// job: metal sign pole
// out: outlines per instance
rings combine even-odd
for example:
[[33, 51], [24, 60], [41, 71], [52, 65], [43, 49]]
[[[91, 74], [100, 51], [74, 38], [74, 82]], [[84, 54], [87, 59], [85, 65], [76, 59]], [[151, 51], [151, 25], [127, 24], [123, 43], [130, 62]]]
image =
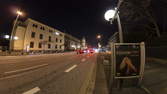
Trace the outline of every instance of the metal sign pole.
[[141, 85], [144, 74], [145, 60], [145, 43], [143, 41], [140, 45], [141, 51], [141, 67], [140, 76], [138, 84], [140, 86]]

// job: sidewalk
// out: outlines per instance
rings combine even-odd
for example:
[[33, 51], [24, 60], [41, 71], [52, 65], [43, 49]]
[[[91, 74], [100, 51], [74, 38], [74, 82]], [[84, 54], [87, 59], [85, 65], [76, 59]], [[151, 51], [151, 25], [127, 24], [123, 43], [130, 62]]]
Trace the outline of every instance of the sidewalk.
[[149, 62], [157, 62], [163, 64], [167, 64], [167, 59], [157, 58], [153, 57], [150, 57], [146, 58], [146, 61]]
[[107, 84], [107, 82], [104, 70], [103, 61], [102, 57], [99, 55], [98, 54], [97, 61], [97, 67], [96, 78], [94, 92], [93, 94], [109, 94]]
[[[92, 94], [109, 94], [110, 91], [110, 94], [148, 94], [149, 90], [146, 88], [145, 87], [143, 88], [135, 86], [127, 86], [127, 82], [129, 85], [129, 82], [127, 81], [123, 82], [125, 83], [125, 85], [122, 89], [116, 88], [118, 86], [114, 85], [112, 89], [113, 90], [109, 90], [108, 84], [109, 80], [108, 76], [109, 77], [110, 76], [108, 71], [112, 70], [111, 69], [110, 65], [108, 64], [111, 64], [106, 62], [107, 60], [108, 59], [110, 59], [108, 57], [106, 54], [101, 54], [100, 56], [99, 54], [97, 61], [98, 61], [97, 64], [97, 69], [96, 80], [95, 84], [94, 93]], [[108, 60], [109, 61], [111, 60]]]

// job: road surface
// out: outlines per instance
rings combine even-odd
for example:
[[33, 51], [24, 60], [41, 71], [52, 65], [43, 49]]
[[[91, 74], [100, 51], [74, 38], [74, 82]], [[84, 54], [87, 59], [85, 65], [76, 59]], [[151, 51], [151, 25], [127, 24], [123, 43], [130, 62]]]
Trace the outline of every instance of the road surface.
[[0, 94], [78, 94], [80, 91], [82, 85], [87, 76], [87, 75], [92, 67], [96, 62], [96, 54], [82, 54], [78, 55], [75, 53], [59, 53], [61, 54], [56, 54], [38, 55], [18, 56], [10, 56], [0, 57]]

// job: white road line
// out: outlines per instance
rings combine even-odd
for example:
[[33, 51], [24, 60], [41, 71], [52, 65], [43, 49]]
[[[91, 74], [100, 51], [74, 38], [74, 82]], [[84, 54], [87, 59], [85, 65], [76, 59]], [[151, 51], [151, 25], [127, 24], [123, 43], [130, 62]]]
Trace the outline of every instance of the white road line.
[[152, 92], [147, 88], [143, 86], [140, 87], [148, 94], [152, 94]]
[[84, 57], [81, 61], [81, 62], [85, 62], [86, 60]]
[[34, 94], [38, 92], [39, 90], [40, 92], [40, 88], [38, 87], [36, 87], [23, 93], [21, 94]]
[[37, 68], [49, 65], [47, 64], [41, 64], [43, 65], [39, 65], [26, 68], [17, 70], [5, 72], [3, 73], [7, 74], [19, 72], [25, 71]]
[[77, 65], [73, 65], [73, 66], [69, 68], [66, 70], [65, 71], [65, 72], [69, 72], [76, 67], [77, 67]]

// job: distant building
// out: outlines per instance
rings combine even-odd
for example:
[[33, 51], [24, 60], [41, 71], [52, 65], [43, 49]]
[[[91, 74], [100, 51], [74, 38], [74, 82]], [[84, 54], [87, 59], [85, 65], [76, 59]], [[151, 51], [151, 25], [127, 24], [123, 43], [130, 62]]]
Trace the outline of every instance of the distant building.
[[82, 49], [86, 49], [87, 48], [85, 36], [84, 38], [83, 36], [82, 40], [81, 45], [82, 43], [81, 48]]
[[34, 20], [29, 18], [24, 22], [19, 22], [16, 27], [14, 31], [13, 40], [12, 42], [11, 40], [11, 49], [15, 51], [23, 51], [27, 52], [32, 51], [64, 51], [64, 33], [56, 29], [46, 25]]
[[66, 52], [67, 51], [72, 51], [78, 49], [82, 48], [81, 47], [81, 40], [80, 40], [77, 38], [69, 34], [65, 33], [65, 44], [64, 44]]

